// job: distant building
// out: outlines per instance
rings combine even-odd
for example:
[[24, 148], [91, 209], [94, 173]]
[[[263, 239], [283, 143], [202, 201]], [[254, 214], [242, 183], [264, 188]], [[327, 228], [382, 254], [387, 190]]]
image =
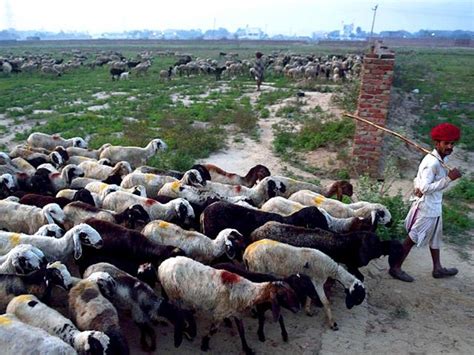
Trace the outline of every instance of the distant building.
[[244, 29], [240, 28], [235, 32], [235, 36], [237, 39], [256, 40], [266, 39], [268, 37], [267, 36], [260, 28], [256, 27], [251, 27], [247, 26]]

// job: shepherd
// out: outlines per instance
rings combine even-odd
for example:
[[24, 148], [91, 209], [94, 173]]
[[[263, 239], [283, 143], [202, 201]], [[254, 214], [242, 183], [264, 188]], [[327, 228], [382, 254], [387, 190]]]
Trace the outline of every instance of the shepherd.
[[443, 191], [449, 186], [451, 182], [460, 178], [461, 174], [457, 168], [447, 169], [446, 163], [448, 156], [452, 153], [455, 143], [460, 139], [461, 133], [460, 129], [451, 123], [442, 123], [431, 129], [431, 137], [434, 143], [434, 150], [425, 156], [419, 166], [416, 178], [414, 180], [414, 200], [405, 220], [405, 225], [408, 235], [403, 243], [403, 254], [399, 261], [389, 269], [389, 274], [396, 279], [407, 282], [413, 282], [414, 278], [401, 269], [402, 264], [408, 255], [413, 246], [421, 247], [429, 244], [433, 264], [432, 277], [437, 278], [442, 278], [454, 276], [459, 272], [456, 268], [443, 268], [440, 259], [440, 249], [443, 232], [442, 205]]
[[264, 73], [265, 67], [264, 62], [262, 58], [263, 54], [260, 52], [256, 52], [255, 56], [256, 56], [255, 64], [253, 68], [254, 69], [253, 71], [254, 77], [256, 81], [257, 87], [257, 91], [260, 91], [260, 87], [264, 79]]

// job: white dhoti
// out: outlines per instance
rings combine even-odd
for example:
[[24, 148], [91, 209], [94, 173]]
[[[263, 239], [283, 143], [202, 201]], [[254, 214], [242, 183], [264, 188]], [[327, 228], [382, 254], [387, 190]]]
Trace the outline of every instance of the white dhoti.
[[420, 216], [419, 213], [420, 206], [418, 201], [413, 203], [405, 220], [405, 227], [411, 240], [419, 247], [425, 246], [429, 244], [430, 248], [435, 249], [440, 249], [443, 228], [442, 221], [442, 216], [436, 217], [432, 217]]

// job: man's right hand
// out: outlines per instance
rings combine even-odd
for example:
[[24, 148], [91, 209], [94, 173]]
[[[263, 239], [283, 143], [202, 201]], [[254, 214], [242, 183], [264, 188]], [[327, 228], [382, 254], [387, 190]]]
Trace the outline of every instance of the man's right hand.
[[454, 168], [448, 172], [448, 177], [453, 181], [461, 177], [462, 175], [460, 171], [456, 168]]

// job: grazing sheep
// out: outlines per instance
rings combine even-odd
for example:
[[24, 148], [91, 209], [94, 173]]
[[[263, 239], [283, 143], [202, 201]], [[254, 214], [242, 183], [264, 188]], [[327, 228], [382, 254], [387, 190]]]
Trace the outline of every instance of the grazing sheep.
[[0, 232], [0, 254], [5, 254], [19, 244], [30, 244], [40, 249], [49, 261], [55, 261], [57, 260], [66, 262], [73, 253], [75, 259], [79, 259], [82, 254], [82, 244], [96, 248], [101, 248], [103, 244], [101, 237], [97, 231], [87, 224], [79, 224], [66, 232], [64, 236], [60, 238], [56, 238], [34, 235], [30, 235], [7, 232]]
[[237, 231], [233, 229], [225, 229], [220, 232], [217, 237], [213, 240], [198, 232], [185, 230], [178, 226], [161, 220], [156, 220], [146, 225], [142, 232], [144, 236], [159, 244], [166, 245], [170, 245], [178, 247], [184, 251], [186, 255], [197, 261], [207, 264], [225, 253], [230, 260], [234, 259], [236, 255], [240, 255], [244, 248], [244, 243], [243, 236]]
[[262, 165], [257, 165], [251, 168], [245, 176], [241, 176], [237, 174], [227, 172], [215, 165], [207, 163], [202, 165], [208, 170], [211, 177], [211, 181], [215, 182], [219, 182], [225, 184], [236, 185], [240, 185], [248, 187], [254, 186], [258, 181], [262, 180], [266, 177], [271, 175], [269, 169]]
[[238, 230], [247, 239], [252, 231], [270, 221], [278, 221], [278, 222], [314, 228], [328, 229], [327, 220], [317, 207], [305, 208], [286, 217], [275, 213], [265, 212], [221, 201], [212, 204], [205, 209], [201, 215], [201, 231], [210, 238], [215, 238], [220, 231], [226, 228], [233, 228]]
[[33, 294], [40, 299], [47, 299], [50, 295], [52, 287], [57, 286], [68, 291], [71, 280], [71, 276], [66, 267], [62, 264], [58, 262], [48, 264], [47, 268], [42, 268], [30, 274], [24, 275], [0, 274], [0, 312], [4, 312], [10, 300], [19, 295], [24, 294]]
[[77, 354], [73, 347], [67, 344], [57, 337], [49, 335], [46, 331], [21, 322], [18, 318], [11, 314], [4, 314], [0, 316], [0, 342], [2, 345], [2, 354], [7, 355], [30, 354], [44, 354], [67, 355]]
[[[365, 297], [365, 288], [361, 281], [356, 278], [328, 256], [321, 251], [309, 248], [301, 248], [278, 242], [273, 240], [265, 239], [253, 243], [247, 247], [243, 256], [244, 262], [249, 270], [257, 272], [269, 273], [283, 277], [296, 273], [304, 273], [310, 277], [314, 285], [325, 310], [329, 326], [334, 330], [338, 329], [337, 325], [333, 318], [329, 303], [324, 291], [324, 284], [329, 277], [333, 278], [341, 283], [345, 289], [346, 297], [346, 305], [349, 310], [352, 306], [362, 304]], [[305, 310], [309, 313], [309, 302]]]
[[79, 331], [73, 323], [58, 312], [41, 302], [38, 298], [33, 295], [24, 294], [13, 298], [9, 303], [6, 310], [7, 313], [13, 314], [21, 321], [29, 325], [42, 329], [51, 335], [57, 337], [74, 348], [80, 354], [90, 354], [98, 355], [105, 354], [110, 340], [108, 336], [101, 332], [95, 331]]
[[130, 76], [130, 72], [122, 72], [120, 75], [120, 80], [129, 80]]
[[147, 262], [151, 262], [156, 267], [165, 259], [178, 255], [185, 255], [182, 250], [173, 246], [159, 244], [152, 241], [139, 232], [121, 226], [113, 223], [92, 218], [85, 221], [85, 222], [100, 233], [104, 244], [100, 250], [89, 248], [84, 248], [82, 257], [77, 262], [81, 273], [89, 266], [98, 262], [108, 262], [131, 274], [135, 275], [140, 264]]
[[6, 254], [0, 257], [0, 274], [27, 274], [45, 267], [47, 263], [47, 261], [42, 251], [34, 246], [27, 244], [20, 245], [17, 245]]
[[258, 304], [271, 302], [272, 306], [272, 311], [275, 322], [280, 316], [280, 306], [284, 305], [293, 312], [297, 312], [299, 308], [297, 297], [293, 290], [285, 283], [279, 281], [275, 282], [254, 283], [236, 274], [223, 270], [217, 270], [186, 257], [175, 257], [162, 262], [158, 270], [159, 279], [163, 290], [169, 299], [178, 302], [195, 309], [210, 312], [212, 316], [212, 322], [208, 334], [203, 337], [200, 350], [207, 351], [209, 347], [210, 337], [217, 332], [219, 324], [226, 318], [233, 316], [239, 332], [243, 349], [246, 354], [254, 354], [247, 344], [245, 337], [243, 323], [238, 315]]
[[127, 340], [120, 328], [119, 320], [117, 310], [108, 299], [103, 296], [103, 294], [112, 295], [116, 287], [116, 283], [110, 275], [103, 273], [93, 273], [87, 278], [79, 281], [69, 292], [69, 308], [72, 319], [79, 329], [83, 331], [91, 330], [100, 331], [106, 334], [110, 338], [109, 351], [110, 354], [128, 355], [130, 351]]
[[155, 155], [159, 151], [166, 150], [167, 146], [165, 142], [160, 139], [154, 139], [144, 148], [132, 146], [110, 146], [104, 149], [100, 154], [100, 158], [107, 158], [114, 164], [120, 161], [125, 161], [129, 162], [131, 166], [136, 167], [146, 164], [147, 160]]
[[4, 230], [15, 232], [33, 234], [42, 226], [46, 224], [55, 223], [60, 224], [64, 222], [65, 216], [59, 205], [53, 203], [40, 208], [33, 206], [24, 205], [19, 203], [2, 200], [0, 203], [0, 228]]
[[389, 225], [391, 222], [391, 215], [388, 209], [384, 205], [377, 203], [371, 203], [363, 201], [349, 204], [346, 204], [340, 201], [328, 198], [320, 194], [307, 190], [301, 190], [289, 196], [289, 199], [307, 206], [316, 206], [324, 210], [334, 217], [340, 218], [355, 217], [372, 218], [373, 224], [378, 217], [378, 222], [384, 225]]
[[[195, 337], [196, 331], [194, 318], [190, 312], [185, 313], [177, 307], [171, 304], [166, 300], [158, 297], [154, 291], [147, 285], [136, 278], [112, 265], [107, 263], [98, 263], [87, 268], [83, 277], [87, 277], [93, 273], [99, 271], [108, 273], [113, 278], [117, 285], [115, 292], [109, 296], [105, 295], [117, 308], [131, 311], [132, 318], [139, 328], [141, 333], [140, 340], [142, 348], [146, 351], [154, 351], [156, 347], [155, 333], [151, 325], [152, 322], [157, 323], [160, 319], [160, 317], [164, 317], [174, 325], [174, 343], [175, 347], [179, 347], [182, 341], [183, 334], [187, 334], [190, 337]], [[148, 337], [150, 343], [146, 342]]]
[[27, 139], [28, 145], [32, 147], [37, 147], [46, 149], [50, 151], [54, 150], [55, 147], [60, 146], [65, 148], [70, 147], [77, 147], [87, 149], [87, 144], [82, 137], [77, 137], [66, 139], [62, 138], [59, 134], [50, 135], [44, 133], [36, 132], [31, 134]]
[[[333, 232], [341, 233], [360, 230], [375, 231], [377, 224], [372, 222], [372, 218], [353, 217], [343, 218], [339, 218], [333, 217], [323, 209], [319, 209], [323, 213], [326, 218], [328, 225], [328, 229]], [[283, 197], [274, 197], [266, 202], [261, 208], [262, 211], [276, 213], [287, 216], [307, 206], [287, 199]]]
[[389, 255], [389, 264], [393, 264], [400, 256], [401, 243], [395, 240], [387, 241], [381, 241], [375, 233], [366, 231], [360, 231], [341, 234], [327, 231], [316, 228], [311, 229], [283, 224], [276, 222], [269, 222], [253, 231], [251, 235], [251, 240], [255, 241], [263, 239], [270, 239], [296, 246], [317, 249], [331, 257], [335, 261], [346, 265], [349, 272], [362, 281], [364, 281], [364, 277], [357, 268], [365, 266], [372, 260], [380, 257], [384, 255]]
[[280, 176], [271, 176], [275, 181], [279, 181], [286, 186], [286, 190], [282, 196], [287, 198], [294, 193], [301, 190], [307, 190], [315, 192], [323, 195], [326, 197], [330, 197], [336, 195], [338, 200], [341, 201], [344, 194], [345, 195], [351, 197], [353, 194], [353, 186], [348, 182], [343, 180], [331, 183], [325, 187], [321, 187], [311, 183], [300, 181], [286, 177]]
[[163, 220], [181, 225], [186, 225], [192, 222], [195, 217], [194, 211], [189, 202], [181, 198], [179, 198], [169, 201], [168, 203], [162, 204], [152, 199], [142, 197], [121, 191], [117, 191], [110, 194], [105, 197], [102, 207], [109, 210], [118, 211], [122, 211], [126, 208], [132, 205], [138, 204], [142, 205], [149, 215], [151, 220], [161, 219]]
[[118, 213], [98, 208], [82, 202], [71, 202], [63, 209], [66, 216], [66, 225], [71, 227], [83, 222], [89, 218], [94, 218], [111, 222], [112, 223], [123, 224], [133, 229], [135, 228], [136, 223], [140, 223], [144, 224], [148, 223], [150, 219], [148, 214], [140, 204], [130, 206], [120, 213]]

